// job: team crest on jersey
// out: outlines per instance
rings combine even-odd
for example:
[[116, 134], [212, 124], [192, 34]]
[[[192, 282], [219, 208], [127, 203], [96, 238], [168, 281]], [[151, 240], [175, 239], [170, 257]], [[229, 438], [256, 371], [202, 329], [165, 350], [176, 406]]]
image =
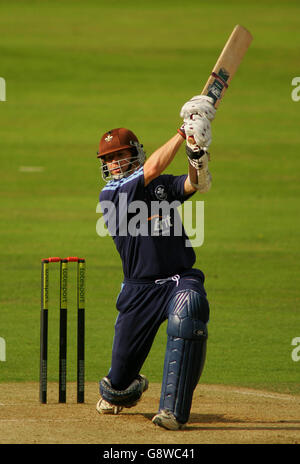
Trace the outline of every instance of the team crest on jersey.
[[160, 185], [155, 188], [155, 195], [158, 200], [162, 201], [167, 199], [167, 193], [165, 187], [162, 185]]

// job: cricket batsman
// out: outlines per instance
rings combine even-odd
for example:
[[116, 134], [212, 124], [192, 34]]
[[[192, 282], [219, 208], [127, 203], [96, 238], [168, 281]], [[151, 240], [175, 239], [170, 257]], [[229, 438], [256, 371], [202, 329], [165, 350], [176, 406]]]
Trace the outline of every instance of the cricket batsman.
[[[183, 105], [180, 114], [184, 122], [175, 135], [146, 159], [143, 147], [133, 132], [124, 128], [111, 129], [101, 137], [98, 155], [100, 159], [103, 178], [107, 183], [100, 193], [100, 204], [108, 229], [122, 260], [124, 279], [116, 303], [118, 314], [116, 321], [110, 368], [106, 376], [100, 380], [100, 399], [96, 405], [97, 412], [105, 414], [119, 414], [122, 410], [136, 405], [148, 387], [148, 380], [140, 372], [150, 350], [160, 325], [167, 320], [167, 338], [159, 410], [152, 420], [155, 425], [171, 430], [183, 429], [189, 418], [193, 394], [201, 375], [205, 362], [207, 338], [207, 323], [209, 319], [209, 306], [204, 285], [204, 275], [202, 271], [193, 267], [196, 259], [194, 249], [186, 244], [188, 238], [180, 221], [181, 233], [175, 233], [176, 212], [171, 208], [167, 218], [162, 214], [151, 215], [151, 203], [170, 204], [176, 200], [180, 205], [196, 192], [203, 195], [211, 187], [211, 177], [208, 167], [209, 156], [208, 149], [211, 142], [211, 123], [216, 113], [212, 98], [205, 96], [196, 96]], [[185, 140], [186, 146], [188, 174], [177, 176], [163, 174]], [[144, 205], [149, 213], [144, 221], [138, 221], [135, 231], [127, 227], [134, 218], [135, 204]], [[114, 212], [116, 220], [111, 220]]]

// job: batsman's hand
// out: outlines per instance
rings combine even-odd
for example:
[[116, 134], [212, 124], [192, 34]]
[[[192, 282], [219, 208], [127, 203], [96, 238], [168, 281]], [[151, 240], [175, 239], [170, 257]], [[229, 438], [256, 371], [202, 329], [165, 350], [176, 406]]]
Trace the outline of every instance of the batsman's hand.
[[211, 127], [210, 122], [204, 115], [192, 114], [188, 118], [184, 119], [184, 130], [186, 138], [186, 143], [187, 147], [194, 152], [199, 152], [202, 150], [206, 151], [212, 140], [211, 135]]
[[215, 116], [216, 110], [213, 105], [214, 101], [212, 98], [204, 95], [199, 95], [192, 97], [189, 101], [185, 103], [181, 109], [180, 114], [181, 118], [185, 119], [193, 114], [204, 115], [209, 121], [213, 120]]

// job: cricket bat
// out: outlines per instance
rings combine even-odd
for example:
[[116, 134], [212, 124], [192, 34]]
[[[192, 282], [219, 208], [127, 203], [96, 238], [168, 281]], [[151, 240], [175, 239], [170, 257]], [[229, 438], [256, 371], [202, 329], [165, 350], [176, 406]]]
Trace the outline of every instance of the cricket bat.
[[205, 85], [201, 94], [209, 96], [214, 99], [214, 107], [217, 108], [241, 62], [253, 38], [249, 31], [241, 25], [236, 25], [226, 43]]

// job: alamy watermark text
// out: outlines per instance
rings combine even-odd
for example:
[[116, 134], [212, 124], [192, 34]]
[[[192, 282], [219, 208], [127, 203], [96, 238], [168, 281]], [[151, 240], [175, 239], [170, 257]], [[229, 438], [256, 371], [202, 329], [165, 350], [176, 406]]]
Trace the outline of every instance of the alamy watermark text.
[[190, 238], [185, 241], [185, 247], [201, 247], [204, 241], [204, 201], [186, 201], [183, 205], [178, 201], [169, 202], [167, 201], [151, 201], [150, 205], [143, 201], [139, 200], [128, 202], [127, 193], [120, 193], [116, 203], [109, 201], [103, 201], [97, 205], [96, 212], [103, 215], [97, 220], [96, 231], [99, 236], [104, 237], [108, 235], [124, 237], [129, 236], [186, 236]]
[[6, 360], [6, 343], [4, 338], [0, 337], [0, 361], [1, 361], [5, 362]]
[[2, 77], [0, 77], [0, 101], [6, 101], [6, 82], [4, 78]]
[[292, 339], [291, 345], [296, 347], [292, 350], [291, 356], [293, 361], [296, 362], [300, 361], [300, 337], [296, 337]]
[[294, 77], [292, 80], [291, 85], [296, 87], [292, 90], [291, 97], [294, 102], [298, 102], [300, 99], [300, 77]]

